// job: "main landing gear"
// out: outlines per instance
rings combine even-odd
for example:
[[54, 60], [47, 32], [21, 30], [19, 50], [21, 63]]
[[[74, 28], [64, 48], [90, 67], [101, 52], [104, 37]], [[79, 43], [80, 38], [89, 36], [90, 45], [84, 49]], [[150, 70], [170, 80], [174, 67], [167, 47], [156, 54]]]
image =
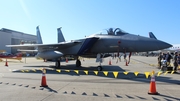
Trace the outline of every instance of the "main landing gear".
[[96, 61], [97, 62], [99, 62], [99, 66], [97, 68], [98, 71], [102, 71], [102, 69], [103, 69], [101, 65], [102, 61], [102, 57], [103, 58], [105, 54], [104, 55], [102, 54], [97, 54]]
[[97, 69], [98, 71], [102, 71], [103, 67], [102, 69], [102, 66], [98, 66]]
[[78, 58], [76, 61], [76, 67], [80, 67], [81, 66], [81, 62]]
[[58, 68], [60, 68], [60, 60], [57, 60], [55, 63], [55, 67]]

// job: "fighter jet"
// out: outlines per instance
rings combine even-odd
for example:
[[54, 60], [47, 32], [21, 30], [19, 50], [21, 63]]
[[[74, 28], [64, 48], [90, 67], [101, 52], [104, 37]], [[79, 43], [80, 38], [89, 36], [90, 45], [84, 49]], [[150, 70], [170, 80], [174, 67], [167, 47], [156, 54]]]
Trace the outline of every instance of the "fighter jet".
[[[65, 56], [72, 55], [77, 58], [76, 62], [77, 67], [81, 66], [81, 62], [78, 57], [80, 56], [85, 57], [90, 57], [95, 56], [98, 58], [103, 58], [106, 53], [122, 52], [127, 53], [125, 52], [129, 52], [131, 56], [132, 51], [133, 52], [142, 52], [159, 50], [167, 48], [173, 46], [165, 42], [159, 40], [141, 36], [128, 33], [118, 28], [112, 29], [114, 28], [110, 28], [102, 31], [96, 34], [93, 34], [87, 37], [81, 39], [68, 41], [61, 42], [53, 44], [44, 44], [24, 45], [5, 45], [8, 47], [16, 47], [20, 48], [33, 47], [37, 47], [38, 52], [37, 56], [42, 58], [45, 59], [55, 59], [56, 61], [55, 66], [59, 68], [60, 68], [60, 57]], [[102, 66], [98, 66], [97, 70], [101, 71], [102, 70]], [[40, 33], [38, 26], [37, 29], [37, 34]], [[40, 39], [39, 43], [43, 42], [41, 40]], [[38, 34], [38, 38], [39, 38], [42, 39], [41, 38]]]

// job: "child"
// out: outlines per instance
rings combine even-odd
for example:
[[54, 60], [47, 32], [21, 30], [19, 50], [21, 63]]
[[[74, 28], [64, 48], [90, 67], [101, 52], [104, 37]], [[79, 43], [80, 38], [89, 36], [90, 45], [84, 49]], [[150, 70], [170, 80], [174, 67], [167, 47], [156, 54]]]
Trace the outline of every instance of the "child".
[[161, 71], [164, 71], [162, 72], [166, 71], [167, 67], [167, 60], [166, 62], [165, 57], [163, 57], [161, 61]]

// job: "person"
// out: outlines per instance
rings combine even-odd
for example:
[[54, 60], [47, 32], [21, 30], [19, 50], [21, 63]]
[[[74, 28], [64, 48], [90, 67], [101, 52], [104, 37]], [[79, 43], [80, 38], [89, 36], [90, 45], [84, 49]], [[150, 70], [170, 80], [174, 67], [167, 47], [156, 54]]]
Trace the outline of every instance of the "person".
[[174, 69], [173, 67], [175, 73], [177, 70], [178, 64], [178, 60], [177, 62], [178, 58], [177, 60], [178, 54], [178, 52], [175, 52], [173, 57], [173, 61]]
[[180, 53], [177, 58], [178, 68], [179, 72], [180, 70]]
[[114, 59], [114, 53], [112, 53], [112, 59]]
[[121, 58], [122, 54], [119, 54], [119, 60], [121, 63]]
[[126, 53], [124, 53], [124, 61], [126, 62], [127, 61], [126, 58]]
[[164, 56], [161, 61], [161, 69], [160, 70], [164, 72], [166, 71], [167, 67], [167, 62]]
[[165, 58], [167, 62], [168, 67], [171, 63], [170, 60], [171, 62], [172, 57], [169, 51], [168, 51], [165, 57]]
[[161, 51], [158, 56], [158, 60], [159, 70], [161, 67], [161, 61], [163, 57], [163, 53]]

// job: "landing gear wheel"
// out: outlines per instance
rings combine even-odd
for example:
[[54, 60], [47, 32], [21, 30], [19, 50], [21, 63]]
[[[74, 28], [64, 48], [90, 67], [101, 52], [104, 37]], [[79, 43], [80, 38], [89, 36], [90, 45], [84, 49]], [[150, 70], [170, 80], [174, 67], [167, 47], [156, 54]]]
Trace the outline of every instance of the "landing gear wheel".
[[98, 71], [102, 71], [103, 67], [102, 69], [102, 66], [98, 66], [97, 69]]
[[80, 67], [81, 66], [81, 62], [78, 58], [76, 62], [76, 67]]
[[55, 64], [56, 68], [60, 68], [60, 61], [59, 60], [55, 62]]

